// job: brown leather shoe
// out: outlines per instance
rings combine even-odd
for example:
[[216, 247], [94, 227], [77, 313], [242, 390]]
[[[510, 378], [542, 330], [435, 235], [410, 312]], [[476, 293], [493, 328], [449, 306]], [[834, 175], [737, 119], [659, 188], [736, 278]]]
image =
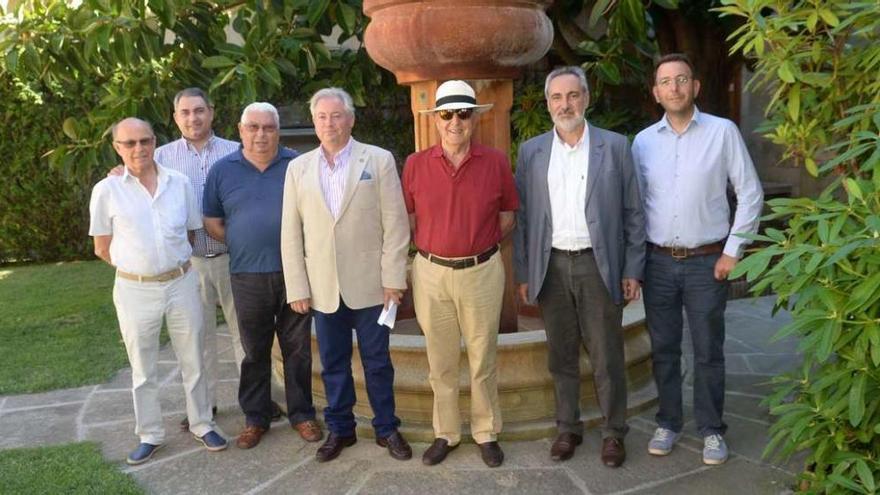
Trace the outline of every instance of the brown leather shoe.
[[355, 444], [357, 440], [356, 435], [347, 436], [345, 437], [337, 435], [331, 432], [325, 442], [316, 452], [316, 460], [319, 462], [326, 462], [334, 459], [339, 456], [343, 448], [351, 446]]
[[448, 454], [448, 453], [457, 448], [458, 444], [450, 446], [447, 440], [442, 438], [436, 438], [432, 444], [423, 454], [422, 460], [423, 464], [429, 466], [438, 464], [444, 460]]
[[486, 442], [478, 444], [481, 451], [481, 458], [488, 467], [497, 467], [502, 464], [504, 457], [503, 451], [497, 441]]
[[392, 458], [399, 460], [407, 460], [412, 458], [412, 450], [409, 444], [399, 432], [400, 431], [396, 431], [387, 437], [381, 438], [376, 438], [377, 445], [387, 448]]
[[320, 425], [314, 420], [306, 420], [291, 426], [292, 428], [298, 432], [302, 439], [308, 442], [316, 442], [322, 439], [323, 435]]
[[625, 448], [622, 439], [612, 437], [608, 437], [603, 439], [601, 458], [604, 465], [608, 467], [616, 468], [622, 465], [626, 458]]
[[552, 461], [562, 461], [570, 459], [573, 455], [577, 446], [582, 443], [582, 436], [569, 432], [559, 433], [551, 448], [550, 454]]
[[269, 429], [254, 425], [247, 425], [244, 430], [241, 431], [236, 441], [237, 447], [243, 449], [249, 449], [258, 445], [262, 437]]

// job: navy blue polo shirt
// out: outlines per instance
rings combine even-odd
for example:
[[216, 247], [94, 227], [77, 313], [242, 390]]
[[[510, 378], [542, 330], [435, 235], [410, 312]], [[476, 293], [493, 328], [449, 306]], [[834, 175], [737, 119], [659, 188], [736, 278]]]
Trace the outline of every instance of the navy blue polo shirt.
[[241, 149], [218, 160], [210, 170], [204, 189], [203, 208], [204, 217], [224, 218], [225, 228], [225, 241], [229, 249], [231, 273], [265, 273], [282, 271], [280, 239], [284, 182], [288, 163], [299, 154], [291, 149], [279, 146], [279, 151], [267, 169], [262, 172], [244, 158]]

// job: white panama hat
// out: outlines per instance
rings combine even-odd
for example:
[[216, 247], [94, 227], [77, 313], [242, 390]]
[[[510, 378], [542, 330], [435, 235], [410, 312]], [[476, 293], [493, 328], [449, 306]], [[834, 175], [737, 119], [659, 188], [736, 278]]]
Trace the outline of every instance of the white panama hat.
[[464, 81], [458, 80], [451, 80], [443, 83], [437, 88], [435, 99], [435, 108], [426, 110], [421, 110], [420, 113], [433, 113], [442, 110], [451, 110], [471, 108], [475, 109], [475, 113], [481, 113], [489, 110], [494, 105], [490, 104], [478, 105], [476, 102], [475, 93], [472, 87]]

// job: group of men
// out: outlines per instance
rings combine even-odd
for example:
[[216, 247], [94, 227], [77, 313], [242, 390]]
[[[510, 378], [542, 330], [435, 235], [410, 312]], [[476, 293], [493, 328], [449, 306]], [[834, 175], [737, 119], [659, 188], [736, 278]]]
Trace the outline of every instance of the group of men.
[[[189, 430], [212, 452], [228, 446], [213, 422], [217, 365], [216, 308], [219, 301], [229, 326], [240, 371], [239, 403], [246, 419], [235, 445], [253, 449], [267, 432], [274, 415], [270, 391], [272, 341], [277, 336], [283, 359], [287, 417], [302, 439], [315, 443], [324, 437], [312, 404], [310, 330], [314, 323], [327, 402], [323, 417], [329, 435], [316, 454], [318, 462], [330, 461], [356, 442], [355, 393], [351, 367], [354, 329], [363, 368], [376, 443], [400, 461], [411, 458], [413, 451], [400, 432], [393, 391], [394, 370], [389, 351], [389, 327], [379, 323], [381, 311], [399, 303], [407, 287], [406, 268], [410, 239], [417, 250], [411, 276], [416, 317], [426, 339], [435, 439], [422, 456], [424, 465], [438, 465], [460, 443], [459, 368], [463, 342], [469, 364], [471, 392], [470, 433], [488, 467], [501, 466], [504, 455], [497, 438], [502, 429], [495, 358], [505, 276], [499, 243], [513, 232], [515, 278], [523, 302], [538, 301], [546, 323], [549, 371], [554, 379], [558, 433], [549, 453], [555, 461], [570, 459], [583, 437], [580, 403], [580, 351], [584, 347], [590, 356], [599, 405], [603, 415], [601, 459], [610, 468], [624, 463], [627, 401], [622, 322], [623, 306], [643, 293], [660, 405], [649, 453], [667, 455], [683, 431], [681, 364], [682, 308], [687, 315], [694, 348], [694, 416], [704, 442], [703, 461], [715, 465], [727, 460], [722, 417], [724, 393], [724, 319], [728, 276], [748, 241], [735, 234], [755, 232], [762, 202], [760, 183], [734, 123], [700, 112], [693, 103], [701, 87], [686, 56], [672, 53], [656, 63], [653, 92], [666, 115], [638, 135], [631, 147], [626, 137], [591, 125], [584, 119], [590, 96], [586, 77], [579, 67], [562, 67], [548, 74], [544, 91], [554, 128], [520, 146], [514, 178], [507, 155], [472, 141], [479, 114], [493, 105], [477, 103], [473, 88], [461, 80], [440, 84], [431, 113], [441, 142], [409, 157], [400, 178], [391, 153], [351, 138], [356, 113], [350, 96], [340, 88], [325, 88], [312, 95], [310, 109], [320, 147], [303, 155], [279, 145], [279, 116], [272, 104], [255, 102], [244, 109], [238, 128], [242, 145], [212, 135], [213, 108], [205, 92], [191, 87], [174, 98], [174, 116], [183, 137], [157, 149], [150, 124], [131, 117], [112, 127], [114, 146], [125, 166], [95, 186], [90, 207], [96, 254], [117, 269], [114, 302], [131, 365], [138, 445], [128, 458], [130, 465], [148, 461], [164, 441], [157, 375], [158, 334], [164, 317], [183, 377]], [[727, 193], [728, 182], [736, 193], [737, 206], [731, 227]]]

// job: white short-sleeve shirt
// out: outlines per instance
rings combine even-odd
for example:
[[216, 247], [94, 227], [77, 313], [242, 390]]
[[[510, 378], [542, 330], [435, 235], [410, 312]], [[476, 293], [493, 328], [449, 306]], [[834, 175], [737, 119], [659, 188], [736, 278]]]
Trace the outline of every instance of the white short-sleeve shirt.
[[180, 266], [190, 258], [193, 251], [188, 239], [188, 232], [202, 227], [201, 213], [188, 178], [180, 173], [157, 165], [158, 183], [154, 196], [126, 169], [122, 176], [113, 176], [103, 179], [93, 188], [90, 204], [90, 223], [89, 236], [111, 235], [110, 256], [112, 264], [122, 271], [137, 275], [152, 276], [172, 270]]

